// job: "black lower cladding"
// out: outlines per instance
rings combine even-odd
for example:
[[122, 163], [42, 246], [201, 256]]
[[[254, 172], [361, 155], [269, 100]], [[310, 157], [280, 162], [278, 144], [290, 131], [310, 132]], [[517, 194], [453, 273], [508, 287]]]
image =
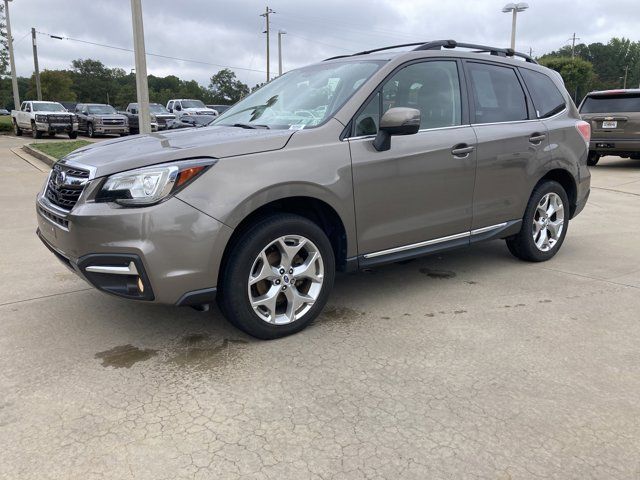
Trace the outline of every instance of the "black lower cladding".
[[[151, 301], [155, 299], [149, 279], [147, 275], [142, 261], [139, 256], [132, 254], [91, 254], [82, 257], [78, 260], [77, 264], [80, 270], [86, 279], [99, 290], [121, 297], [132, 299]], [[133, 275], [102, 273], [86, 271], [86, 268], [90, 266], [120, 266], [125, 267], [129, 266], [132, 261], [138, 273]], [[144, 287], [142, 292], [138, 286], [138, 278], [140, 278]]]
[[208, 288], [189, 292], [185, 293], [176, 303], [177, 306], [195, 306], [206, 305], [214, 302], [215, 301], [217, 289], [213, 287], [212, 288]]

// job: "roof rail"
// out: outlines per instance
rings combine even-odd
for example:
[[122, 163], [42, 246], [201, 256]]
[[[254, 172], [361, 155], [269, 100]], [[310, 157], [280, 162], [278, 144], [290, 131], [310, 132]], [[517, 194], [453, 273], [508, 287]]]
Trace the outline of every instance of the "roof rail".
[[461, 43], [454, 40], [437, 40], [439, 41], [421, 42], [402, 44], [368, 50], [348, 55], [341, 55], [325, 59], [325, 61], [336, 59], [362, 55], [398, 48], [407, 47], [416, 47], [412, 51], [433, 50], [439, 50], [443, 48], [449, 49], [458, 48], [466, 48], [473, 49], [475, 53], [489, 53], [493, 55], [504, 57], [519, 57], [530, 63], [537, 64], [537, 61], [530, 56], [523, 53], [517, 52], [509, 48], [502, 48], [466, 43]]

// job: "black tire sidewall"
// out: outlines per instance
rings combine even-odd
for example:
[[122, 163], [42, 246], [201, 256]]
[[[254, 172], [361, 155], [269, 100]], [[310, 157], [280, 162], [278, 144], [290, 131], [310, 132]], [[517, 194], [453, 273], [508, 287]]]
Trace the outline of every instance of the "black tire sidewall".
[[[527, 206], [523, 220], [523, 224], [520, 233], [520, 244], [524, 249], [524, 253], [534, 261], [545, 261], [550, 259], [558, 252], [562, 245], [566, 236], [568, 230], [570, 213], [570, 205], [567, 194], [564, 189], [558, 182], [552, 181], [547, 181], [537, 186], [532, 195]], [[555, 193], [560, 196], [564, 209], [564, 219], [563, 230], [560, 237], [552, 249], [546, 252], [544, 252], [538, 249], [533, 239], [533, 220], [537, 206], [543, 196], [549, 193]]]
[[92, 138], [95, 136], [95, 132], [94, 131], [93, 126], [90, 122], [87, 126], [87, 135]]
[[[318, 226], [304, 217], [288, 214], [281, 214], [265, 218], [244, 232], [234, 243], [220, 279], [221, 287], [218, 298], [222, 311], [231, 323], [252, 336], [263, 339], [271, 339], [283, 337], [297, 332], [309, 325], [321, 312], [329, 297], [335, 277], [335, 260], [330, 241]], [[259, 253], [272, 241], [284, 235], [300, 235], [312, 241], [318, 248], [322, 257], [324, 268], [324, 281], [320, 295], [310, 310], [300, 319], [285, 325], [272, 325], [258, 317], [251, 306], [247, 291], [247, 283], [251, 268]]]

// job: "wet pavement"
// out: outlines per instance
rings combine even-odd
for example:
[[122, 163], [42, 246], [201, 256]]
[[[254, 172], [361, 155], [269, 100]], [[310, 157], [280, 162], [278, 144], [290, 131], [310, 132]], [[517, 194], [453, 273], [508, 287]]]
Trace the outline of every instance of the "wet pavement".
[[477, 478], [640, 479], [640, 161], [605, 158], [592, 171], [594, 188], [587, 208], [571, 225], [562, 251], [549, 263], [529, 264], [514, 260], [500, 240], [464, 250], [339, 276], [327, 310], [313, 326], [294, 336], [271, 342], [256, 341], [231, 327], [219, 313], [128, 302], [96, 292], [63, 267], [36, 238], [34, 199], [46, 173], [10, 152], [25, 141], [6, 136], [0, 137], [0, 272], [0, 479], [173, 479], [404, 479]]

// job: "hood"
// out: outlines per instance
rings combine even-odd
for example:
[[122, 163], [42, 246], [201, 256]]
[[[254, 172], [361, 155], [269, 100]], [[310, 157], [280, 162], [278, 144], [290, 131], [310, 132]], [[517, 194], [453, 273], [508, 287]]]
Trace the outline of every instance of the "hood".
[[244, 129], [236, 127], [213, 126], [131, 136], [93, 144], [75, 151], [63, 158], [62, 163], [78, 163], [95, 169], [95, 178], [131, 169], [178, 160], [197, 157], [208, 157], [221, 158], [277, 150], [284, 147], [294, 132], [287, 130]]
[[195, 112], [207, 114], [214, 114], [215, 110], [206, 107], [204, 108], [198, 108], [192, 107], [194, 108], [184, 108], [180, 111], [183, 112]]
[[45, 111], [35, 111], [31, 113], [42, 115], [42, 114], [51, 115], [67, 115], [74, 116], [74, 114], [70, 112], [50, 111]]

